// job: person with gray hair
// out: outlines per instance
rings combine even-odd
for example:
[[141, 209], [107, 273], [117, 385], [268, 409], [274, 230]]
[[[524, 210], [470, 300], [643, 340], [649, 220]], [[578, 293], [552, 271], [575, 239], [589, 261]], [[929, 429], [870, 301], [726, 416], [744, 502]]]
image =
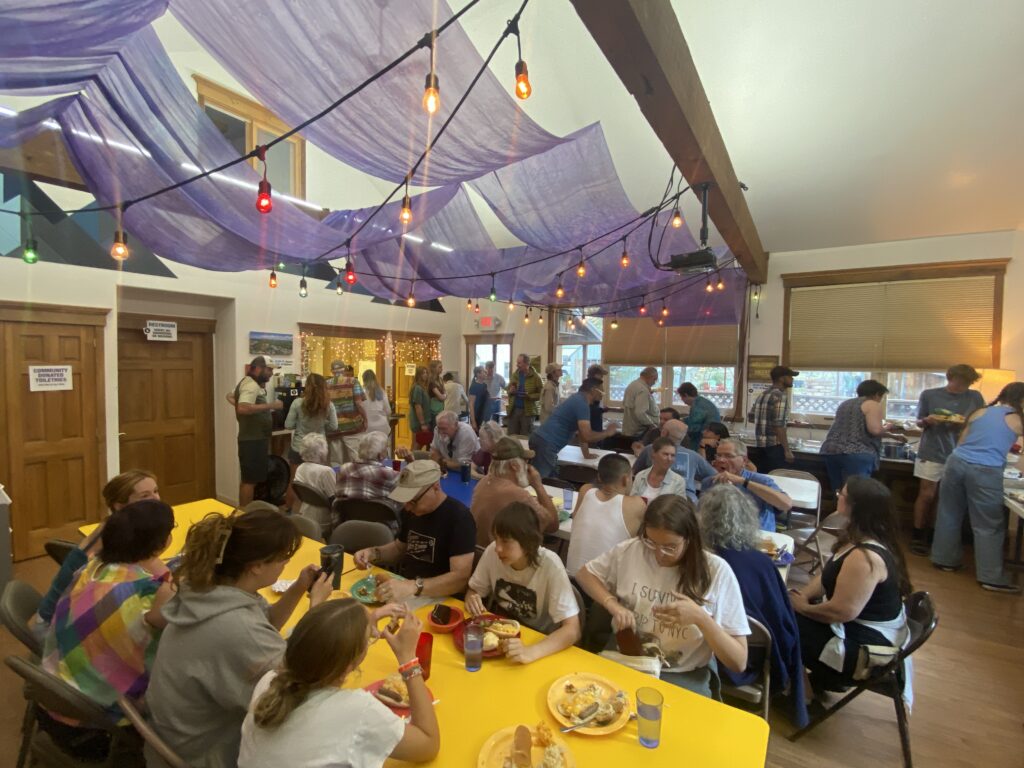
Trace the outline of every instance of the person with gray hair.
[[492, 459], [492, 453], [498, 441], [505, 435], [501, 426], [493, 421], [487, 421], [480, 425], [478, 438], [480, 447], [472, 456], [472, 462], [475, 468], [482, 474], [487, 475]]
[[336, 495], [340, 497], [371, 500], [384, 501], [397, 510], [401, 506], [390, 501], [388, 497], [397, 485], [400, 474], [387, 463], [381, 461], [386, 458], [388, 449], [388, 437], [381, 432], [369, 432], [361, 436], [355, 460], [344, 464], [338, 469]]
[[659, 424], [659, 410], [653, 392], [653, 387], [658, 381], [658, 369], [648, 366], [642, 370], [638, 378], [629, 384], [625, 390], [622, 401], [623, 411], [622, 434], [628, 438], [639, 440], [647, 430]]
[[755, 549], [759, 538], [759, 527], [758, 509], [746, 494], [734, 486], [722, 484], [714, 487], [702, 494], [698, 507], [703, 540], [706, 547], [714, 551], [722, 549], [742, 550]]
[[[679, 419], [669, 419], [661, 428], [661, 435], [671, 440], [676, 447], [676, 454], [671, 470], [685, 479], [687, 494], [692, 501], [697, 502], [697, 489], [705, 480], [714, 476], [717, 470], [703, 457], [682, 445], [687, 433], [687, 425]], [[651, 467], [653, 463], [653, 444], [643, 448], [633, 466], [634, 476]]]
[[[329, 500], [336, 494], [336, 480], [334, 470], [327, 465], [328, 449], [326, 438], [322, 433], [315, 432], [305, 434], [299, 445], [299, 455], [303, 462], [296, 468], [293, 481], [315, 489]], [[297, 513], [318, 523], [325, 535], [329, 535], [332, 525], [331, 512], [330, 507], [319, 507], [302, 501]]]
[[440, 464], [443, 468], [458, 469], [463, 462], [471, 462], [473, 455], [480, 447], [479, 439], [468, 423], [460, 422], [457, 413], [445, 410], [437, 414], [434, 437], [430, 447], [431, 459]]
[[747, 457], [747, 446], [740, 440], [729, 438], [720, 441], [713, 466], [719, 473], [703, 481], [702, 490], [707, 490], [718, 483], [728, 483], [732, 484], [748, 495], [758, 508], [761, 528], [767, 531], [775, 531], [776, 512], [787, 513], [793, 506], [792, 500], [777, 484], [773, 478], [768, 475], [753, 472], [745, 468]]

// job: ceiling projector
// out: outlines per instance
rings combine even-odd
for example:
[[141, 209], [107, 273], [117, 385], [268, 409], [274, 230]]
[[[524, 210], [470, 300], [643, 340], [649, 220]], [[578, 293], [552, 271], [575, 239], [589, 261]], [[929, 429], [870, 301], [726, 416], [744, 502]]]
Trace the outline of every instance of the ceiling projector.
[[670, 256], [669, 265], [673, 270], [681, 274], [704, 272], [715, 269], [717, 265], [715, 255], [711, 248], [705, 246], [693, 252], [677, 254]]

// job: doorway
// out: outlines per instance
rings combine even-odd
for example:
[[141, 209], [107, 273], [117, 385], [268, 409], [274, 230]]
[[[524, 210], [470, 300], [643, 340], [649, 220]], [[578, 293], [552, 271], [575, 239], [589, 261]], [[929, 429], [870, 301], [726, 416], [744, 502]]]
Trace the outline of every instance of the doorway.
[[157, 319], [147, 315], [118, 314], [118, 381], [120, 470], [147, 469], [157, 475], [162, 500], [172, 505], [215, 497], [215, 469], [213, 417], [213, 320], [158, 317], [177, 322], [177, 341], [149, 341], [143, 331], [147, 319]]
[[394, 379], [395, 383], [394, 387], [396, 410], [399, 420], [396, 426], [396, 445], [408, 447], [412, 445], [412, 433], [408, 422], [409, 408], [409, 395], [415, 380], [415, 369], [420, 366], [426, 366], [431, 359], [440, 359], [440, 336], [428, 334], [420, 335], [393, 331]]
[[[11, 514], [13, 554], [16, 561], [44, 554], [43, 543], [52, 537], [79, 540], [78, 527], [101, 520], [103, 515], [100, 491], [106, 478], [106, 434], [104, 392], [104, 328], [108, 309], [52, 307], [0, 301], [0, 337], [3, 349], [3, 371], [0, 380], [0, 474], [12, 499]], [[60, 370], [47, 379], [30, 365]]]

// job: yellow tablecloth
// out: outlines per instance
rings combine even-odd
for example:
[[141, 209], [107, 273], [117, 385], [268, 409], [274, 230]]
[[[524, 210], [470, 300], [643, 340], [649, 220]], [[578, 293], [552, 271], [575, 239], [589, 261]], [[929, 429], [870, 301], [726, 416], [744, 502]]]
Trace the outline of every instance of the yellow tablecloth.
[[[570, 733], [563, 736], [579, 768], [610, 766], [617, 768], [671, 766], [764, 766], [769, 732], [768, 725], [758, 717], [681, 689], [574, 647], [525, 666], [498, 659], [485, 659], [480, 672], [466, 672], [463, 657], [455, 648], [450, 634], [434, 636], [430, 679], [428, 685], [437, 700], [436, 711], [441, 731], [441, 752], [430, 765], [447, 768], [475, 766], [480, 748], [493, 732], [510, 725], [546, 722], [554, 729], [559, 726], [547, 709], [546, 694], [553, 681], [570, 672], [590, 672], [605, 676], [634, 697], [636, 689], [645, 685], [659, 689], [665, 697], [661, 743], [657, 749], [646, 749], [638, 744], [635, 721], [613, 735], [600, 737]], [[363, 687], [395, 671], [397, 664], [385, 640], [373, 644], [358, 673], [350, 677], [346, 687]], [[213, 499], [175, 506], [176, 527], [167, 557], [180, 552], [188, 526], [209, 512], [229, 513], [232, 508]], [[319, 564], [319, 543], [305, 538], [300, 549], [286, 566], [281, 578], [295, 578], [306, 564]], [[342, 589], [332, 595], [341, 598], [365, 572], [355, 571], [342, 576]], [[301, 601], [285, 629], [286, 633], [306, 612], [307, 601]], [[536, 642], [542, 635], [523, 627], [524, 641]], [[261, 593], [272, 603], [278, 598], [268, 588]], [[462, 602], [449, 598], [445, 603], [464, 610]], [[429, 607], [417, 611], [425, 626]], [[353, 568], [353, 560], [346, 554], [344, 570]]]

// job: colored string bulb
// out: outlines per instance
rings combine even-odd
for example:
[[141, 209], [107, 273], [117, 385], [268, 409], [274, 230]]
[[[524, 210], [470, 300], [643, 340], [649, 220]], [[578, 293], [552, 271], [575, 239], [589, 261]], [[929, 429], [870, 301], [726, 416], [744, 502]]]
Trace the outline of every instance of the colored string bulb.
[[565, 293], [564, 288], [560, 281], [556, 287], [555, 294], [556, 298], [560, 299], [565, 297]]
[[679, 210], [676, 208], [673, 213], [671, 221], [671, 226], [676, 229], [682, 228], [683, 224], [683, 219]]
[[439, 80], [435, 72], [431, 71], [426, 77], [423, 97], [422, 102], [423, 107], [428, 114], [432, 115], [436, 113], [440, 106]]
[[628, 268], [631, 262], [629, 254], [624, 245], [623, 251], [621, 257], [620, 262], [623, 269]]
[[480, 307], [479, 302], [476, 302], [473, 310], [475, 314], [479, 314], [480, 312]]
[[664, 318], [658, 318], [657, 321], [657, 325], [660, 327], [664, 327], [665, 323]]
[[299, 284], [299, 294], [300, 298], [306, 298], [308, 295], [308, 287], [307, 282], [305, 277], [302, 277]]
[[351, 261], [347, 260], [344, 269], [345, 273], [344, 278], [346, 283], [350, 285], [355, 285], [357, 281], [357, 277]]
[[111, 247], [110, 254], [112, 258], [118, 261], [123, 261], [129, 258], [130, 252], [128, 247], [126, 234], [122, 230], [118, 229], [115, 233], [113, 243]]
[[618, 328], [617, 315], [614, 315], [610, 325], [611, 329], [615, 330], [616, 329]]
[[278, 285], [278, 279], [276, 273], [273, 269], [270, 274], [269, 281], [269, 287], [274, 290]]
[[37, 243], [34, 238], [27, 238], [24, 245], [22, 257], [25, 264], [35, 264], [38, 260]]
[[581, 278], [585, 277], [586, 273], [586, 267], [585, 262], [581, 260], [576, 270], [576, 273], [580, 279]]
[[402, 206], [399, 217], [401, 223], [405, 225], [409, 224], [412, 220], [411, 200], [407, 192], [402, 199]]
[[343, 295], [343, 289], [342, 284], [339, 279], [336, 283], [336, 293], [339, 297]]
[[645, 303], [642, 303], [639, 308], [639, 313], [642, 317], [647, 315], [647, 308]]
[[522, 100], [529, 98], [532, 93], [532, 87], [529, 80], [527, 63], [520, 59], [515, 66], [515, 93], [516, 97]]
[[725, 285], [724, 281], [719, 274], [718, 279], [716, 286], [717, 290], [721, 291], [725, 290], [726, 285]]
[[669, 310], [665, 304], [663, 301], [661, 312], [662, 317], [667, 317], [669, 314]]
[[272, 208], [271, 185], [269, 181], [264, 178], [259, 183], [258, 188], [258, 192], [256, 200], [256, 208], [259, 213], [264, 214], [271, 212]]
[[414, 308], [416, 305], [416, 300], [413, 292], [411, 288], [409, 294], [406, 300], [406, 303], [409, 308]]
[[282, 271], [286, 269], [286, 265], [283, 261], [279, 261], [276, 268]]
[[496, 301], [496, 296], [497, 296], [496, 292], [495, 279], [492, 273], [492, 282], [490, 290], [489, 297], [490, 301], [492, 302]]
[[466, 305], [467, 311], [472, 311], [473, 309], [473, 304], [471, 299], [467, 299], [467, 301]]

